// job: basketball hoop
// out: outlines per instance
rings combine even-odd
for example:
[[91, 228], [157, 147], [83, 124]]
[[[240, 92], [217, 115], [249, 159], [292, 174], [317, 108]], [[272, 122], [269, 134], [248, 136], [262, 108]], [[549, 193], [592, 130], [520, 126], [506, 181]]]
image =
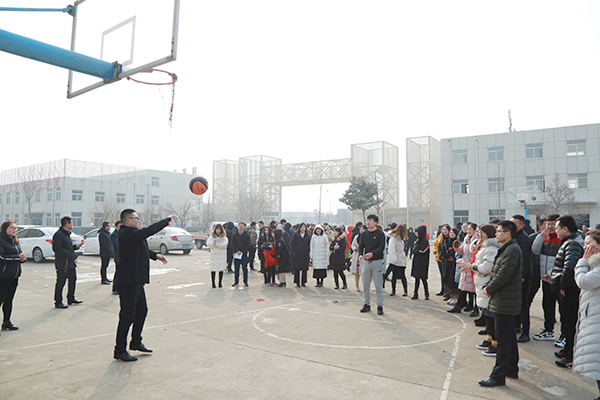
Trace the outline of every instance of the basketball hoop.
[[157, 72], [166, 74], [170, 76], [171, 80], [170, 82], [150, 82], [144, 81], [127, 76], [127, 80], [131, 80], [137, 83], [149, 85], [159, 86], [170, 85], [172, 94], [171, 99], [171, 104], [169, 112], [169, 127], [172, 128], [172, 123], [174, 102], [175, 88], [175, 84], [178, 78], [176, 74], [166, 71], [158, 69], [153, 68], [141, 72], [144, 73], [150, 73]]
[[518, 200], [518, 201], [522, 207], [525, 207], [526, 201], [527, 200]]

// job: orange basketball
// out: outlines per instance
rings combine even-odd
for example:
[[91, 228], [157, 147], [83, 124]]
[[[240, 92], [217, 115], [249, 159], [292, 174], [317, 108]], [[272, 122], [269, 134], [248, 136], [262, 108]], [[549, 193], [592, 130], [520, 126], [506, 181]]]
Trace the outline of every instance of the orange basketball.
[[205, 193], [207, 191], [208, 187], [208, 181], [204, 178], [199, 176], [192, 178], [189, 184], [189, 189], [190, 187], [191, 192], [197, 195], [201, 195]]

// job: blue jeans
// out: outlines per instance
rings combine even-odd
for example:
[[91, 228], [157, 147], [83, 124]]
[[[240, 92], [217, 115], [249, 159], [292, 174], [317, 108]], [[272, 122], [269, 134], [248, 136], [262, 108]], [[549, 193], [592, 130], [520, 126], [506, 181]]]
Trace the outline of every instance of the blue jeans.
[[244, 254], [241, 259], [238, 259], [234, 258], [235, 276], [234, 274], [235, 279], [235, 283], [238, 284], [239, 282], [239, 274], [240, 266], [242, 267], [243, 275], [243, 279], [244, 283], [248, 283], [248, 270], [247, 266], [248, 262], [248, 258], [246, 254]]

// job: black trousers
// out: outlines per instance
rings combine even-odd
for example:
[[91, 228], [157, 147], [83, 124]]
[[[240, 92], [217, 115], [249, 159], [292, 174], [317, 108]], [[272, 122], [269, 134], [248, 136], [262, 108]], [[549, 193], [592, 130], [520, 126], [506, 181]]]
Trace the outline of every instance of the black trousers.
[[553, 332], [556, 319], [555, 313], [557, 300], [555, 296], [552, 292], [550, 288], [550, 284], [548, 282], [542, 281], [542, 288], [543, 294], [542, 303], [544, 315], [544, 328], [546, 331]]
[[415, 283], [414, 292], [417, 294], [420, 286], [420, 281], [422, 281], [425, 294], [428, 295], [429, 291], [428, 290], [428, 283], [427, 279], [417, 278], [415, 278]]
[[576, 327], [578, 319], [579, 299], [579, 291], [575, 290], [571, 290], [559, 298], [559, 308], [561, 323], [566, 342], [564, 349], [565, 349], [567, 359], [573, 359], [573, 350], [576, 331]]
[[519, 355], [515, 332], [515, 316], [511, 315], [495, 314], [494, 320], [496, 337], [498, 343], [496, 361], [495, 365], [489, 378], [491, 378], [504, 383], [507, 373], [518, 374], [518, 367]]
[[339, 287], [339, 284], [338, 277], [340, 277], [343, 283], [343, 286], [346, 286], [347, 284], [345, 275], [343, 271], [340, 271], [334, 270], [334, 277], [335, 287]]
[[300, 271], [296, 270], [295, 272], [294, 270], [294, 283], [300, 285], [305, 285], [307, 282], [307, 270], [304, 270]]
[[496, 336], [495, 327], [495, 318], [494, 316], [486, 315], [487, 313], [492, 314], [487, 311], [484, 313], [482, 312], [484, 319], [486, 323], [486, 330], [488, 334], [492, 337], [492, 340], [497, 340]]
[[522, 327], [522, 333], [528, 335], [529, 335], [530, 331], [530, 304], [528, 301], [529, 295], [529, 291], [532, 278], [528, 276], [522, 283], [522, 291], [521, 312], [516, 318], [516, 327]]
[[227, 249], [227, 269], [228, 271], [232, 271], [233, 255], [233, 251], [229, 249]]
[[3, 316], [3, 321], [10, 321], [10, 317], [12, 312], [12, 305], [14, 297], [18, 284], [18, 278], [0, 278], [0, 304], [2, 304]]
[[392, 271], [392, 276], [391, 283], [393, 292], [397, 291], [396, 290], [397, 280], [401, 280], [404, 290], [404, 292], [407, 292], [407, 280], [405, 274], [406, 267], [397, 266], [392, 264], [390, 264], [388, 269]]
[[249, 250], [248, 260], [250, 269], [254, 269], [253, 263], [254, 263], [256, 252], [257, 249], [256, 246], [251, 246]]
[[538, 268], [533, 268], [533, 274], [530, 283], [528, 295], [528, 302], [530, 306], [535, 297], [541, 286], [540, 269]]
[[57, 279], [55, 287], [55, 293], [54, 298], [56, 304], [62, 303], [62, 292], [65, 284], [68, 278], [68, 284], [67, 301], [73, 301], [75, 298], [75, 294], [76, 283], [77, 277], [75, 268], [68, 268], [66, 273], [63, 266], [56, 269], [57, 275]]
[[120, 300], [120, 306], [119, 319], [116, 337], [115, 353], [120, 354], [126, 351], [127, 339], [130, 327], [133, 323], [132, 338], [130, 343], [130, 347], [138, 346], [142, 341], [141, 335], [148, 310], [144, 287], [143, 285], [137, 285], [135, 286], [117, 286]]
[[108, 280], [107, 275], [107, 269], [111, 258], [109, 257], [101, 257], [101, 267], [100, 271], [101, 279], [102, 282], [106, 282]]

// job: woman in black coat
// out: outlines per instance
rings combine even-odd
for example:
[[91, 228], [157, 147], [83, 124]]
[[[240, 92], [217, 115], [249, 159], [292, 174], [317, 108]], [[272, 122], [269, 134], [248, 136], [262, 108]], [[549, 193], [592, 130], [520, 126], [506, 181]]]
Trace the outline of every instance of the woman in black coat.
[[21, 274], [21, 263], [26, 261], [26, 256], [22, 251], [17, 236], [16, 238], [17, 226], [13, 220], [3, 222], [0, 229], [0, 304], [2, 304], [3, 316], [2, 330], [17, 330], [18, 328], [11, 323], [10, 318], [12, 310], [12, 304], [18, 283], [18, 279]]
[[330, 263], [329, 268], [334, 271], [335, 289], [339, 289], [339, 282], [338, 277], [341, 277], [343, 284], [342, 289], [346, 289], [347, 287], [346, 277], [343, 271], [346, 267], [346, 260], [345, 255], [347, 243], [346, 244], [345, 235], [341, 228], [336, 227], [334, 231], [334, 237], [330, 245]]
[[307, 278], [307, 272], [309, 267], [310, 257], [310, 236], [307, 231], [307, 227], [305, 223], [301, 223], [298, 229], [294, 234], [291, 241], [292, 259], [292, 263], [294, 271], [294, 282], [297, 287], [306, 286]]
[[[413, 232], [413, 228], [409, 228], [408, 233], [408, 239], [405, 244], [405, 252], [407, 256], [408, 257], [412, 258], [412, 252], [416, 239], [416, 234]], [[410, 256], [409, 254], [410, 251]]]
[[422, 281], [425, 294], [425, 300], [429, 300], [428, 281], [427, 283], [428, 276], [429, 260], [430, 254], [429, 241], [427, 237], [426, 227], [421, 226], [416, 229], [417, 240], [414, 246], [413, 251], [414, 258], [412, 264], [411, 276], [415, 278], [415, 287], [412, 299], [418, 299], [418, 290], [420, 285], [420, 281]]
[[276, 241], [276, 250], [273, 257], [278, 257], [277, 271], [280, 283], [278, 286], [281, 287], [286, 287], [286, 280], [285, 273], [290, 271], [290, 265], [291, 258], [289, 249], [285, 239], [283, 237], [283, 231], [280, 229], [276, 229], [274, 233]]

